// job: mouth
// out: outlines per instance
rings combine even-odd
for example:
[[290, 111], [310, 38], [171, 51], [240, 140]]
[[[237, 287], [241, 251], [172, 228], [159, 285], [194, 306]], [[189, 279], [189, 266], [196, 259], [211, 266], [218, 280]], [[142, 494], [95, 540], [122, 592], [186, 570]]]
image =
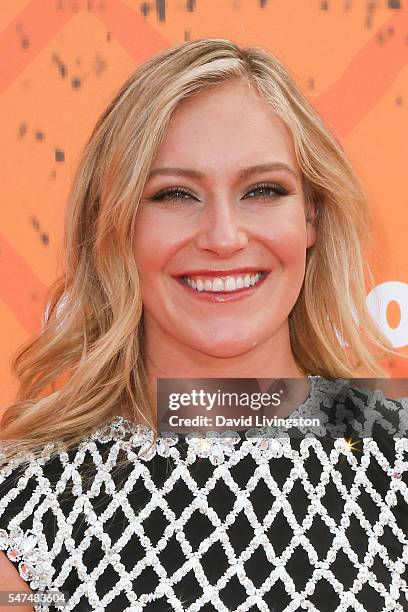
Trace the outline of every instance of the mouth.
[[251, 295], [261, 286], [270, 272], [270, 270], [260, 270], [254, 273], [233, 274], [226, 277], [208, 276], [197, 276], [193, 277], [187, 276], [179, 276], [175, 278], [190, 294], [198, 298], [213, 301], [230, 301]]

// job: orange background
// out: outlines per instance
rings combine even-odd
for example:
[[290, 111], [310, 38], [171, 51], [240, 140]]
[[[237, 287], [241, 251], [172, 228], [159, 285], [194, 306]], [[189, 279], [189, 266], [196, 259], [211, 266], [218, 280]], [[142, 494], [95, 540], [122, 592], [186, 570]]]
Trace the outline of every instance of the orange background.
[[[377, 250], [370, 254], [377, 284], [396, 282], [408, 284], [408, 219], [406, 179], [408, 104], [408, 8], [394, 0], [373, 2], [345, 0], [330, 1], [282, 0], [191, 0], [144, 1], [134, 0], [2, 0], [0, 6], [0, 116], [3, 144], [0, 154], [2, 222], [0, 233], [0, 311], [1, 331], [0, 358], [1, 402], [10, 401], [18, 386], [8, 370], [11, 357], [19, 345], [40, 329], [46, 289], [56, 278], [66, 197], [79, 153], [100, 112], [135, 67], [157, 51], [192, 38], [227, 37], [240, 44], [266, 47], [282, 61], [343, 144], [369, 194], [375, 222]], [[388, 324], [395, 329], [404, 321], [406, 336], [408, 304], [390, 299], [387, 310]], [[408, 377], [408, 360], [400, 357], [386, 363], [393, 377]], [[408, 354], [408, 336], [404, 346], [397, 347], [401, 354]]]

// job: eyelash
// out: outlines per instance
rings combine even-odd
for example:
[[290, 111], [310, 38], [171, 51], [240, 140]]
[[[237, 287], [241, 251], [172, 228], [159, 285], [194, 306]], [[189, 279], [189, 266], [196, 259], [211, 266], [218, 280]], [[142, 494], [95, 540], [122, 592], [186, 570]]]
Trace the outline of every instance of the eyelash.
[[[288, 190], [278, 184], [274, 183], [262, 183], [260, 184], [254, 185], [246, 195], [252, 192], [262, 190], [262, 189], [267, 190], [274, 191], [274, 196], [264, 196], [263, 200], [265, 199], [288, 196], [289, 192]], [[177, 193], [184, 194], [191, 198], [194, 197], [184, 189], [176, 186], [177, 187], [172, 187], [159, 192], [151, 198], [154, 201], [176, 201], [182, 199], [186, 199], [188, 198], [168, 197]]]

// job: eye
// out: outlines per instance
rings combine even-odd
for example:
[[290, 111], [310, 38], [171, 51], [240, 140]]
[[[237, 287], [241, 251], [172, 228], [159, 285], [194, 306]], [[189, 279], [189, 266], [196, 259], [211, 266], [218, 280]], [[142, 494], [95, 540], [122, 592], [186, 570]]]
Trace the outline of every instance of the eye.
[[194, 199], [192, 195], [180, 187], [173, 187], [160, 191], [151, 198], [151, 200], [156, 201], [168, 201], [173, 202], [192, 198]]
[[[260, 199], [273, 199], [279, 197], [286, 196], [290, 193], [287, 189], [278, 184], [274, 183], [269, 184], [267, 183], [264, 183], [253, 186], [251, 189], [246, 195], [246, 197]], [[258, 196], [250, 195], [257, 192], [262, 195]]]
[[[276, 183], [262, 183], [252, 187], [245, 197], [253, 198], [263, 200], [273, 199], [279, 197], [287, 196], [289, 192], [287, 189]], [[179, 202], [184, 200], [197, 199], [183, 188], [176, 186], [169, 188], [160, 191], [150, 198], [152, 201], [163, 202]]]

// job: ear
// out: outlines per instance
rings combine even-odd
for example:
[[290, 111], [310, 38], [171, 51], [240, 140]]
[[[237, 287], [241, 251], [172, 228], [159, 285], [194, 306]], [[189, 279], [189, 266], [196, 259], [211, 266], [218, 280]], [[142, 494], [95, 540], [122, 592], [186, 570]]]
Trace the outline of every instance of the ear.
[[307, 249], [315, 244], [317, 236], [317, 206], [315, 202], [308, 202], [306, 209], [306, 218], [307, 240]]
[[319, 206], [319, 193], [314, 189], [309, 181], [303, 176], [302, 183], [305, 207], [305, 213], [307, 236], [307, 249], [315, 244], [317, 237], [317, 233]]

